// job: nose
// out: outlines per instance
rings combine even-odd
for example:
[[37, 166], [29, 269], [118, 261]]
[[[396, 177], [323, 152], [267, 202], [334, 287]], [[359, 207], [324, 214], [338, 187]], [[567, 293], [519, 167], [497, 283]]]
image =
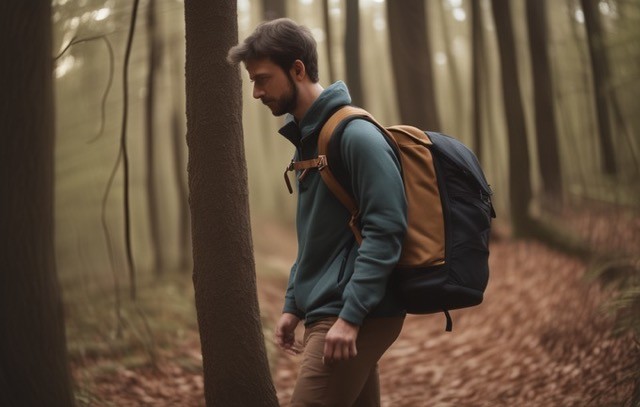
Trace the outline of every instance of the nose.
[[253, 96], [255, 99], [259, 99], [264, 95], [264, 91], [261, 88], [254, 84], [253, 89]]

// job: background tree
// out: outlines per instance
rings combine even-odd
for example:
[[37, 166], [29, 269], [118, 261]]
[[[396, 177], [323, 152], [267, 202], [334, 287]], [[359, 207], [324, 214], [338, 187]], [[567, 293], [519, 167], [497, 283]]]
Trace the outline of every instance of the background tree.
[[360, 23], [359, 0], [346, 0], [345, 40], [346, 82], [354, 105], [359, 106], [363, 106], [364, 100], [361, 72], [360, 37]]
[[[441, 23], [441, 33], [444, 44], [443, 51], [446, 57], [447, 67], [448, 74], [450, 78], [449, 83], [451, 87], [450, 91], [452, 104], [450, 106], [456, 113], [457, 118], [464, 112], [465, 104], [463, 101], [463, 94], [461, 80], [459, 73], [459, 61], [454, 54], [453, 50], [454, 44], [451, 33], [453, 31], [450, 25], [450, 16], [445, 9], [445, 1], [438, 1], [436, 2], [427, 2], [432, 4], [435, 3], [435, 7], [437, 11], [437, 17]], [[449, 125], [452, 129], [453, 134], [462, 134], [467, 132], [464, 129], [466, 125], [465, 120], [457, 120]]]
[[592, 81], [595, 98], [595, 106], [597, 119], [602, 165], [602, 169], [605, 174], [614, 175], [618, 172], [616, 164], [611, 123], [608, 100], [608, 92], [609, 70], [606, 51], [603, 45], [604, 35], [598, 9], [600, 1], [596, 0], [581, 0], [580, 3], [582, 7], [589, 51], [592, 73]]
[[[172, 13], [166, 13], [164, 23], [160, 26], [168, 31], [163, 38], [163, 42], [168, 45], [163, 48], [166, 52], [166, 62], [168, 66], [169, 86], [169, 95], [166, 99], [170, 100], [170, 124], [171, 156], [167, 158], [172, 162], [174, 177], [173, 175], [177, 201], [176, 213], [177, 217], [177, 229], [175, 233], [178, 244], [178, 252], [177, 265], [180, 272], [187, 273], [191, 271], [192, 256], [190, 218], [188, 200], [188, 190], [186, 168], [186, 152], [185, 137], [186, 139], [184, 80], [184, 52], [185, 48], [184, 37], [184, 27], [169, 24], [173, 19]], [[172, 30], [167, 30], [171, 27], [177, 27]], [[175, 32], [181, 34], [176, 36]]]
[[263, 14], [263, 18], [265, 21], [280, 18], [286, 16], [286, 4], [285, 0], [262, 0]]
[[0, 81], [3, 95], [0, 107], [0, 226], [4, 238], [0, 247], [0, 379], [0, 406], [70, 406], [74, 404], [68, 367], [63, 313], [56, 272], [54, 250], [53, 187], [54, 165], [54, 113], [53, 98], [51, 1], [34, 2], [8, 1], [0, 4], [0, 31], [3, 41], [0, 47], [3, 57], [0, 63]]
[[546, 0], [526, 0], [526, 13], [528, 32], [529, 46], [532, 64], [534, 106], [535, 112], [536, 136], [538, 158], [543, 187], [543, 191], [547, 197], [561, 198], [562, 184], [562, 177], [556, 121], [554, 111], [555, 100], [553, 90], [553, 81], [547, 47], [548, 42], [546, 16]]
[[393, 73], [402, 123], [416, 126], [423, 129], [440, 130], [440, 122], [435, 95], [434, 79], [431, 50], [426, 21], [426, 12], [424, 0], [406, 0], [402, 1], [386, 1]]
[[156, 0], [149, 0], [147, 8], [147, 17], [146, 21], [148, 50], [148, 67], [145, 106], [145, 129], [146, 151], [146, 182], [148, 215], [152, 260], [151, 268], [157, 276], [163, 273], [163, 265], [160, 232], [160, 219], [158, 205], [158, 196], [155, 177], [156, 167], [156, 156], [155, 141], [156, 135], [154, 129], [157, 73], [160, 60], [160, 40], [157, 26], [156, 5]]
[[323, 22], [325, 35], [325, 39], [324, 39], [327, 58], [328, 74], [328, 78], [330, 83], [334, 83], [336, 79], [335, 68], [335, 64], [332, 51], [332, 42], [331, 17], [330, 13], [329, 0], [322, 0], [323, 18]]
[[530, 218], [528, 210], [532, 195], [531, 188], [529, 153], [524, 113], [518, 76], [514, 37], [514, 33], [512, 28], [510, 0], [491, 0], [492, 8], [496, 29], [501, 67], [502, 88], [507, 128], [508, 138], [509, 199], [513, 231], [516, 236], [526, 235], [530, 226]]
[[482, 105], [481, 101], [482, 93], [482, 80], [484, 72], [482, 68], [484, 64], [484, 48], [482, 16], [482, 11], [480, 5], [480, 1], [471, 1], [471, 29], [472, 41], [471, 45], [472, 51], [471, 59], [472, 81], [472, 105], [473, 119], [472, 148], [480, 162], [482, 162]]
[[205, 396], [208, 405], [235, 406], [274, 406], [278, 404], [269, 371], [259, 314], [248, 202], [247, 172], [244, 152], [241, 117], [241, 84], [238, 70], [225, 62], [228, 48], [238, 43], [238, 31], [235, 1], [187, 0], [185, 4], [186, 39], [186, 65], [187, 141], [189, 148], [189, 181], [193, 244], [194, 270], [193, 279], [204, 366]]

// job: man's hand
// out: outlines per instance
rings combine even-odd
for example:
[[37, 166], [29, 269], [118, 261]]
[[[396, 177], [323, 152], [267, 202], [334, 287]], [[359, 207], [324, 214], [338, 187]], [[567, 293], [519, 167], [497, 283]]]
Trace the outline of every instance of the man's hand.
[[360, 327], [338, 317], [338, 319], [327, 333], [325, 341], [324, 352], [324, 363], [329, 364], [336, 361], [347, 360], [356, 356], [357, 354], [356, 341]]
[[295, 355], [301, 353], [301, 349], [295, 341], [295, 330], [300, 320], [296, 315], [289, 313], [283, 313], [278, 322], [275, 329], [275, 340], [278, 346], [286, 352]]

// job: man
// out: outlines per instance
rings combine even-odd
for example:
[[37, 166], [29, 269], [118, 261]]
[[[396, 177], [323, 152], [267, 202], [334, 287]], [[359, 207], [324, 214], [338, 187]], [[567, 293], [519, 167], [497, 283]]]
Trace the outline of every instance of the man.
[[[318, 171], [312, 171], [297, 180], [298, 194], [297, 219], [298, 255], [290, 274], [283, 313], [275, 328], [275, 340], [283, 350], [295, 353], [300, 351], [293, 332], [301, 320], [305, 320], [304, 349], [303, 359], [292, 399], [292, 406], [376, 406], [380, 404], [377, 362], [400, 333], [405, 313], [387, 286], [389, 276], [399, 257], [406, 228], [406, 206], [399, 162], [382, 134], [373, 124], [358, 118], [346, 126], [340, 139], [339, 152], [348, 176], [349, 187], [360, 206], [359, 220], [363, 238], [359, 247], [347, 225], [350, 215], [324, 184]], [[253, 97], [260, 100], [277, 116], [288, 114], [288, 122], [279, 132], [296, 146], [295, 160], [305, 160], [317, 157], [317, 140], [321, 127], [336, 109], [351, 102], [346, 86], [339, 81], [324, 89], [319, 83], [316, 43], [309, 29], [288, 19], [279, 19], [260, 24], [246, 40], [229, 51], [228, 60], [235, 64], [243, 62], [253, 83]]]

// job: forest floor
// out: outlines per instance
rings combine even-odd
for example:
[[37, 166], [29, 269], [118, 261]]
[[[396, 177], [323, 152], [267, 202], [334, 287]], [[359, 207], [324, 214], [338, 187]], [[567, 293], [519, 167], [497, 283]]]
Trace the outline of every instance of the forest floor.
[[[484, 303], [478, 307], [452, 312], [455, 330], [446, 333], [444, 315], [408, 316], [401, 335], [380, 361], [382, 406], [619, 406], [630, 397], [640, 358], [637, 339], [629, 334], [617, 334], [613, 317], [606, 307], [614, 293], [588, 276], [588, 266], [576, 259], [562, 254], [534, 241], [512, 240], [498, 234], [491, 246], [491, 276]], [[139, 303], [146, 319], [130, 304], [121, 305], [122, 333], [114, 328], [113, 317], [98, 310], [113, 307], [113, 296], [102, 290], [102, 296], [111, 298], [100, 303], [98, 292], [89, 303], [65, 295], [68, 339], [78, 404], [82, 406], [204, 406], [200, 345], [193, 303], [193, 289], [188, 275], [177, 278], [168, 278], [145, 285], [141, 290]], [[281, 405], [287, 405], [295, 382], [299, 358], [278, 351], [272, 343], [272, 327], [280, 313], [289, 264], [295, 255], [295, 240], [290, 230], [268, 223], [261, 223], [255, 230], [261, 231], [255, 242], [259, 297], [273, 377]], [[587, 217], [572, 213], [562, 217], [561, 227], [569, 225], [603, 250], [618, 250], [636, 255], [640, 240], [640, 216], [636, 213], [592, 213]]]

